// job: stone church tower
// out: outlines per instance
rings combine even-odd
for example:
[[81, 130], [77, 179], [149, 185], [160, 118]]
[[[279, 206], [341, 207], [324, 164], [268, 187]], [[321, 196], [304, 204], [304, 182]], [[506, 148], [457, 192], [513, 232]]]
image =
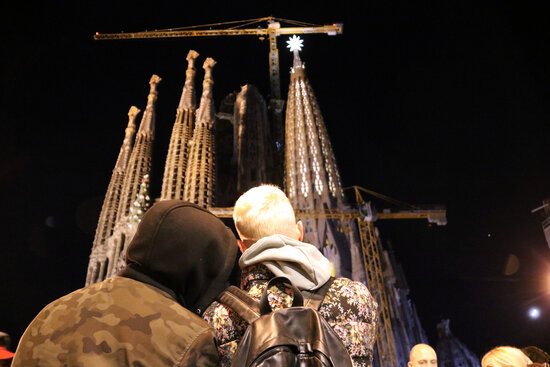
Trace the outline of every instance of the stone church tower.
[[162, 79], [158, 75], [153, 75], [149, 82], [150, 86], [150, 90], [147, 101], [147, 106], [143, 114], [139, 129], [136, 135], [134, 146], [129, 161], [121, 193], [120, 203], [117, 214], [117, 222], [119, 222], [129, 215], [131, 205], [136, 199], [139, 188], [144, 176], [150, 174], [152, 162], [152, 153], [155, 130], [155, 106], [158, 94], [157, 90], [157, 86]]
[[287, 104], [285, 126], [285, 190], [295, 210], [309, 212], [310, 216], [298, 215], [304, 225], [304, 235], [305, 241], [316, 245], [333, 264], [337, 276], [343, 276], [365, 282], [365, 272], [356, 228], [352, 220], [332, 219], [314, 214], [338, 209], [346, 210], [338, 168], [326, 127], [312, 87], [305, 73], [305, 66], [299, 57], [298, 50], [294, 50], [294, 60], [291, 73]]
[[272, 142], [266, 105], [264, 100], [256, 87], [250, 84], [247, 84], [241, 87], [241, 90], [236, 97], [234, 108], [233, 122], [234, 128], [234, 148], [233, 159], [236, 163], [237, 181], [236, 188], [237, 192], [237, 196], [249, 189], [260, 184], [268, 182], [268, 174], [273, 167], [273, 151], [270, 146]]
[[190, 50], [187, 56], [188, 66], [186, 73], [186, 78], [179, 104], [176, 113], [176, 118], [173, 128], [170, 143], [166, 160], [162, 185], [161, 200], [178, 199], [183, 199], [185, 176], [189, 158], [189, 143], [192, 138], [195, 125], [196, 96], [195, 89], [194, 80], [196, 72], [194, 65], [195, 60], [199, 55], [196, 51]]
[[106, 270], [104, 261], [107, 250], [106, 246], [108, 238], [112, 235], [116, 222], [117, 213], [120, 201], [120, 196], [129, 158], [133, 145], [133, 141], [136, 129], [135, 122], [137, 115], [140, 111], [137, 107], [132, 106], [128, 113], [129, 120], [122, 146], [120, 150], [106, 194], [98, 222], [89, 263], [86, 281], [87, 285], [93, 283], [97, 279], [104, 277]]
[[215, 151], [213, 131], [213, 127], [215, 120], [215, 113], [213, 97], [213, 85], [212, 70], [216, 63], [212, 58], [207, 58], [203, 66], [205, 73], [203, 84], [203, 89], [199, 108], [196, 112], [196, 123], [192, 138], [190, 142], [188, 166], [186, 172], [183, 199], [197, 204], [204, 207], [212, 206], [214, 201], [215, 167]]

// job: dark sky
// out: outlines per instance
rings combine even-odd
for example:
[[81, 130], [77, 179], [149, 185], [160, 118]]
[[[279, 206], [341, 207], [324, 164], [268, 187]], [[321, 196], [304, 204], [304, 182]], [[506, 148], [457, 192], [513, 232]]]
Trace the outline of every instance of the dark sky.
[[[266, 97], [268, 93], [268, 42], [249, 37], [124, 41], [93, 41], [94, 32], [130, 32], [272, 16], [318, 24], [344, 22], [343, 36], [308, 35], [301, 55], [323, 113], [345, 186], [358, 185], [413, 204], [444, 204], [448, 211], [448, 226], [436, 227], [419, 220], [377, 222], [383, 239], [391, 242], [408, 280], [411, 295], [432, 344], [437, 345], [435, 326], [442, 318], [451, 318], [451, 331], [479, 356], [494, 345], [538, 345], [550, 352], [550, 253], [540, 226], [541, 216], [530, 211], [550, 196], [550, 68], [548, 7], [467, 1], [452, 5], [437, 1], [403, 5], [385, 2], [280, 2], [276, 5], [245, 6], [243, 2], [204, 2], [191, 5], [187, 2], [127, 3], [94, 2], [71, 4], [22, 2], [18, 5], [2, 5], [3, 72], [0, 136], [0, 192], [6, 197], [1, 208], [0, 275], [0, 328], [17, 340], [37, 312], [49, 302], [83, 285], [99, 210], [124, 134], [129, 106], [145, 107], [150, 75], [160, 75], [153, 181], [153, 196], [157, 196], [170, 133], [185, 76], [187, 51], [194, 48], [204, 57], [213, 57], [218, 63], [214, 70], [216, 102], [245, 83], [255, 84]], [[279, 40], [282, 91], [285, 99], [291, 58], [282, 36]], [[519, 259], [520, 268], [514, 275], [504, 275], [505, 263], [512, 253]], [[536, 305], [543, 315], [536, 322], [526, 317], [527, 308]]]

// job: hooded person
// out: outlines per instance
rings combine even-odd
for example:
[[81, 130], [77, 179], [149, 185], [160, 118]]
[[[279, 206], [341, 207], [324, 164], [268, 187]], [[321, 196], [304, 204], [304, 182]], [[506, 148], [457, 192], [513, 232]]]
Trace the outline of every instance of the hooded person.
[[[241, 271], [241, 286], [252, 298], [259, 300], [270, 279], [277, 276], [283, 276], [289, 279], [294, 286], [302, 291], [314, 291], [326, 285], [328, 290], [319, 308], [319, 312], [334, 330], [343, 342], [355, 366], [372, 366], [373, 350], [377, 328], [377, 304], [364, 284], [345, 278], [331, 278], [332, 265], [314, 245], [302, 242], [304, 230], [301, 222], [296, 222], [293, 208], [285, 194], [277, 186], [261, 185], [248, 190], [235, 203], [233, 215], [234, 223], [240, 238], [238, 242], [242, 255], [239, 260]], [[248, 326], [247, 322], [243, 319], [228, 306], [216, 301], [204, 313], [203, 318], [216, 329], [216, 338], [222, 366], [229, 366], [238, 344]], [[273, 309], [291, 306], [293, 293], [290, 287], [280, 285], [270, 290], [269, 303]]]
[[134, 367], [155, 366], [218, 366], [218, 356], [214, 342], [214, 332], [200, 317], [201, 313], [226, 286], [236, 259], [237, 245], [232, 231], [210, 212], [194, 204], [178, 200], [169, 200], [156, 203], [145, 213], [127, 250], [125, 268], [116, 276], [78, 290], [56, 300], [44, 308], [30, 324], [21, 339], [12, 366], [130, 366]]

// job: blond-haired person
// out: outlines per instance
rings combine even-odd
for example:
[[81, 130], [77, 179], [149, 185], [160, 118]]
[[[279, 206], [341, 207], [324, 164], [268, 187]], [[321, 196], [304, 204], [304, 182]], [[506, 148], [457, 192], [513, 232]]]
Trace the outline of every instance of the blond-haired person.
[[[301, 222], [296, 222], [293, 208], [285, 194], [277, 186], [267, 185], [260, 185], [249, 190], [240, 197], [235, 204], [233, 217], [239, 237], [238, 244], [243, 254], [238, 261], [242, 271], [241, 286], [249, 295], [258, 300], [270, 279], [276, 276], [286, 276], [298, 289], [310, 291], [320, 288], [328, 281], [332, 282], [319, 309], [320, 314], [326, 319], [343, 341], [356, 367], [372, 366], [373, 347], [375, 340], [377, 317], [377, 304], [364, 284], [344, 278], [331, 278], [331, 264], [315, 246], [303, 242], [303, 227]], [[227, 306], [214, 302], [204, 313], [203, 318], [213, 326], [215, 330], [222, 366], [228, 366], [240, 340], [248, 324]], [[288, 307], [292, 300], [292, 291], [281, 286], [270, 298], [274, 307]]]
[[[526, 367], [534, 363], [519, 349], [514, 347], [508, 346], [499, 346], [491, 350], [484, 355], [481, 362], [482, 367]], [[544, 366], [544, 364], [536, 364], [534, 365]]]

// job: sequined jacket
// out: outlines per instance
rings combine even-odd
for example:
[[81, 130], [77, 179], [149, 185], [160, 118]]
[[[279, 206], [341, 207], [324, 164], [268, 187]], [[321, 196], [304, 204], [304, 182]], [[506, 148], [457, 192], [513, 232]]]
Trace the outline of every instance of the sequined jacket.
[[121, 277], [115, 277], [71, 293], [51, 303], [40, 312], [28, 327], [21, 339], [11, 367], [66, 366], [78, 367], [99, 366], [106, 367], [185, 366], [218, 367], [218, 355], [214, 342], [214, 332], [200, 317], [184, 308], [166, 293], [155, 287], [135, 280]]
[[[319, 309], [320, 313], [331, 326], [342, 340], [351, 357], [355, 367], [372, 367], [373, 349], [375, 341], [377, 322], [377, 304], [364, 284], [345, 278], [335, 278]], [[216, 330], [216, 340], [222, 366], [228, 366], [240, 340], [247, 328], [248, 324], [228, 307], [217, 302], [213, 302], [202, 316]], [[244, 269], [241, 278], [241, 288], [247, 291], [249, 295], [258, 300], [273, 274], [262, 265], [257, 265]], [[290, 306], [292, 302], [292, 289], [285, 287], [273, 288], [268, 298], [273, 309]]]

